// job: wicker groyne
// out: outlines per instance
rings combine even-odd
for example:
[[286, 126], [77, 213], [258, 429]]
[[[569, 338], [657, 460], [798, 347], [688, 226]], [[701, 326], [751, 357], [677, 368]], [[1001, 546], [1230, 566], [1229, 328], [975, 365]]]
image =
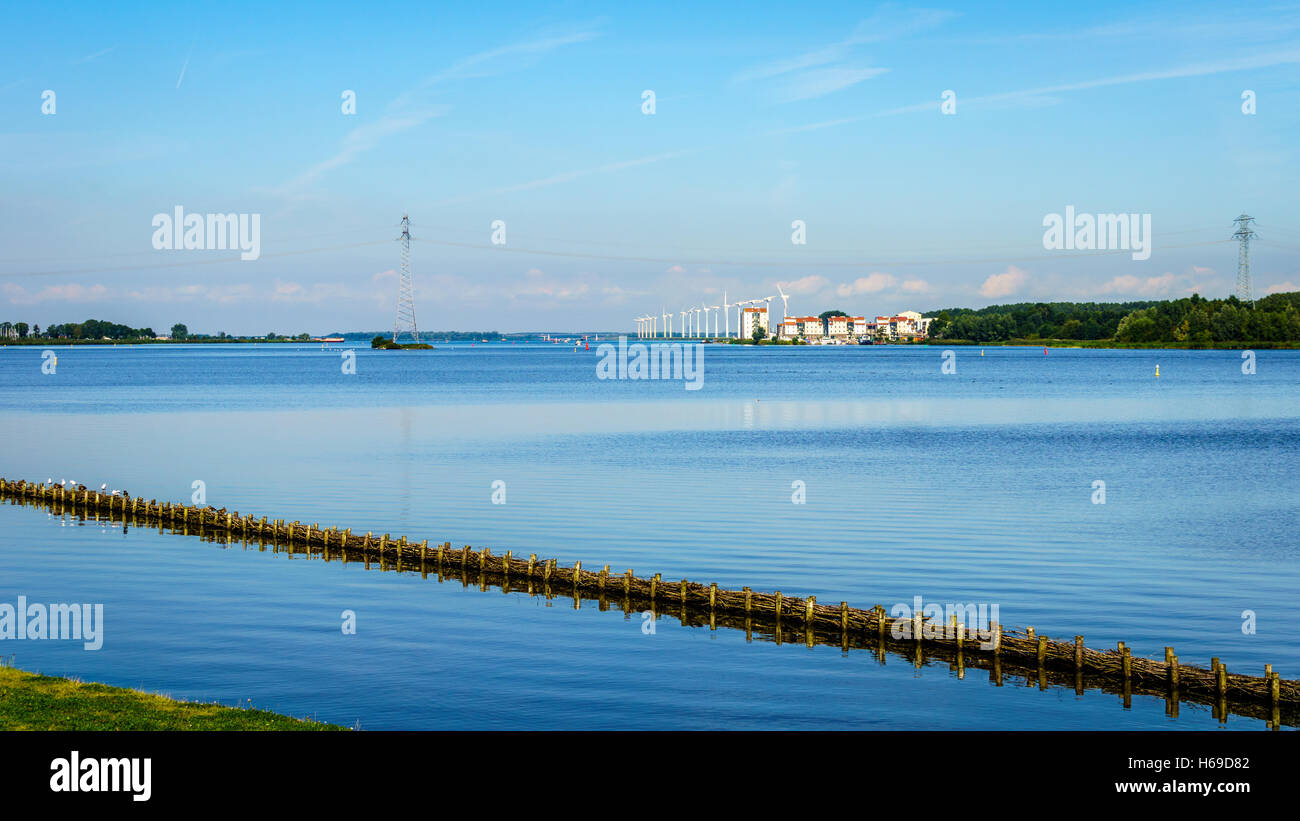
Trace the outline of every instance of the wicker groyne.
[[1219, 721], [1232, 713], [1264, 720], [1272, 727], [1300, 725], [1300, 681], [1285, 679], [1268, 664], [1262, 676], [1231, 673], [1215, 657], [1208, 668], [1184, 665], [1168, 646], [1163, 661], [1134, 656], [1127, 645], [1105, 650], [1085, 647], [1082, 635], [1060, 642], [1027, 630], [1008, 630], [994, 623], [987, 641], [958, 624], [936, 625], [917, 614], [911, 621], [892, 618], [880, 604], [869, 609], [817, 602], [816, 597], [720, 588], [715, 584], [637, 576], [631, 568], [617, 574], [607, 565], [597, 570], [583, 569], [581, 561], [564, 567], [556, 560], [460, 547], [341, 529], [122, 495], [0, 478], [0, 498], [47, 507], [53, 512], [192, 535], [212, 541], [254, 543], [308, 556], [378, 563], [379, 569], [461, 579], [462, 583], [536, 595], [572, 597], [575, 608], [588, 599], [606, 610], [612, 601], [626, 612], [647, 610], [678, 618], [684, 625], [734, 628], [765, 640], [875, 651], [882, 663], [887, 652], [907, 658], [919, 666], [931, 659], [946, 661], [963, 677], [967, 668], [987, 669], [995, 685], [1019, 675], [1027, 685], [1072, 687], [1078, 694], [1093, 688], [1121, 696], [1127, 708], [1132, 694], [1164, 697], [1168, 714], [1177, 715], [1180, 701], [1210, 706]]

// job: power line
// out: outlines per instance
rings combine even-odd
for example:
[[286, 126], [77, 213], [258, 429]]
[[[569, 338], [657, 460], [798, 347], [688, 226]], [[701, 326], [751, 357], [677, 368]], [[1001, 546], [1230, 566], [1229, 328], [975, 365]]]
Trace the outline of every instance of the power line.
[[400, 273], [398, 287], [398, 296], [393, 339], [393, 343], [399, 343], [403, 334], [409, 335], [413, 343], [419, 343], [414, 304], [412, 277], [410, 267], [410, 225], [408, 216], [404, 214], [401, 222], [400, 249]]
[[1254, 220], [1243, 212], [1234, 222], [1239, 226], [1232, 236], [1239, 241], [1239, 261], [1237, 279], [1237, 297], [1240, 302], [1253, 305], [1250, 263], [1250, 240], [1256, 235], [1249, 224]]
[[[786, 259], [777, 261], [763, 260], [734, 260], [612, 255], [530, 248], [498, 246], [443, 240], [418, 239], [417, 241], [438, 245], [488, 251], [495, 253], [512, 253], [612, 261], [704, 265], [765, 267], [803, 267], [858, 268], [874, 266], [890, 266], [894, 267], [955, 264], [992, 264], [1043, 259], [1055, 259], [1085, 257], [1097, 257], [1133, 253], [1129, 249], [1063, 254], [1054, 252], [1022, 256], [1004, 255], [982, 258], [937, 258], [929, 260], [874, 260], [838, 261]], [[1163, 248], [1173, 249], [1225, 244], [1233, 240], [1214, 240], [1202, 242], [1165, 246]]]
[[[244, 263], [240, 256], [236, 255], [210, 259], [163, 263], [91, 268], [17, 272], [0, 272], [0, 277], [46, 276], [91, 273], [103, 273], [173, 268], [184, 268], [193, 266]], [[370, 241], [273, 253], [262, 253], [259, 259], [300, 255], [342, 250], [380, 244], [389, 244], [393, 240], [374, 240]]]

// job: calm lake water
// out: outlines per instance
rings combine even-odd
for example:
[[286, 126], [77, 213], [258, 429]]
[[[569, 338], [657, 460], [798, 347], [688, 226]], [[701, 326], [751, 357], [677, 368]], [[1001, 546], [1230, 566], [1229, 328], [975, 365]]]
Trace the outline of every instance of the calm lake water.
[[[1243, 375], [1241, 352], [956, 349], [956, 374], [941, 374], [941, 350], [924, 347], [780, 348], [705, 347], [703, 388], [688, 392], [681, 381], [598, 381], [595, 353], [561, 345], [460, 344], [420, 353], [356, 351], [356, 374], [342, 373], [342, 346], [228, 345], [57, 348], [57, 373], [42, 374], [40, 347], [0, 347], [0, 474], [10, 478], [69, 480], [183, 502], [199, 479], [215, 507], [528, 555], [764, 590], [862, 606], [925, 601], [997, 603], [1002, 623], [1107, 648], [1125, 640], [1137, 655], [1159, 658], [1173, 644], [1183, 663], [1205, 665], [1217, 654], [1232, 670], [1300, 677], [1300, 518], [1300, 351], [1259, 351], [1256, 374]], [[637, 615], [444, 582], [167, 535], [83, 523], [0, 504], [0, 601], [103, 602], [107, 635], [99, 652], [72, 642], [0, 640], [0, 654], [22, 668], [229, 704], [245, 704], [367, 729], [480, 728], [970, 728], [1217, 728], [1208, 708], [1185, 703], [1174, 720], [1159, 699], [1137, 696], [1126, 710], [1117, 696], [993, 683], [977, 669], [961, 680], [942, 662], [916, 669], [904, 658], [747, 640], [743, 632], [682, 627], [669, 615], [647, 636]], [[341, 632], [341, 611], [356, 612], [357, 635]], [[1263, 722], [1233, 717], [1225, 727], [1262, 730]], [[1244, 610], [1256, 613], [1256, 633], [1242, 633]], [[1093, 504], [1095, 480], [1105, 481], [1105, 504]], [[492, 503], [495, 481], [505, 482], [505, 504]], [[802, 481], [807, 502], [793, 504], [794, 483]]]

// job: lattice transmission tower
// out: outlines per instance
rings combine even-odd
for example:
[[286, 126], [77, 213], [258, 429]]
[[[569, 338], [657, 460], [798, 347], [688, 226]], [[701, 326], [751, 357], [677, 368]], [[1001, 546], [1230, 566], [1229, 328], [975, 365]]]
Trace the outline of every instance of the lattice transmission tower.
[[1256, 236], [1251, 224], [1254, 219], [1244, 213], [1233, 221], [1239, 226], [1232, 236], [1239, 240], [1239, 259], [1236, 294], [1239, 301], [1243, 303], [1253, 305], [1250, 259], [1250, 240]]
[[409, 335], [412, 343], [419, 343], [413, 295], [413, 285], [410, 267], [410, 244], [409, 217], [404, 213], [401, 223], [400, 248], [400, 268], [398, 294], [393, 342], [400, 343], [402, 335]]

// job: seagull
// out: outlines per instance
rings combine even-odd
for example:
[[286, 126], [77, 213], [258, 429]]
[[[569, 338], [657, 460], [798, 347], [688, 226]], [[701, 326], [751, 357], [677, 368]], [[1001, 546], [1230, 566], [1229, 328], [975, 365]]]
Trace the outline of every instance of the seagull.
[[107, 488], [106, 483], [102, 483], [101, 486], [101, 492], [105, 492]]

